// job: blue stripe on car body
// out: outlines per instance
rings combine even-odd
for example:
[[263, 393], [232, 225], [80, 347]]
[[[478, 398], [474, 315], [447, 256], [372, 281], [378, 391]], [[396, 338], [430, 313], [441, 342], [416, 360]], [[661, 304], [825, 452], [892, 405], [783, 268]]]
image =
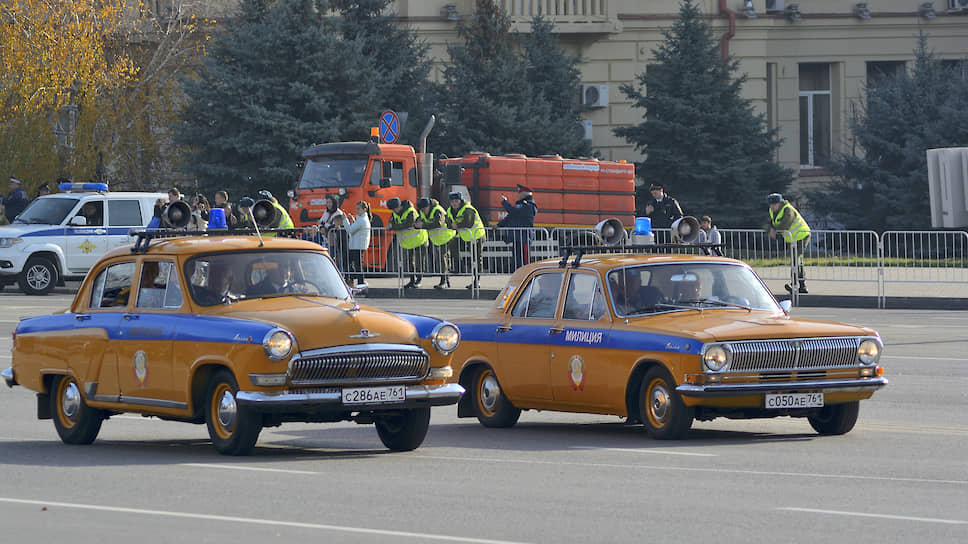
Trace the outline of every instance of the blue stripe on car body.
[[407, 320], [416, 327], [418, 336], [425, 339], [429, 338], [434, 329], [441, 321], [439, 319], [422, 315], [399, 312], [392, 312], [396, 315]]
[[126, 321], [122, 327], [123, 316], [132, 312], [118, 311], [114, 312], [97, 312], [78, 314], [69, 313], [35, 317], [23, 320], [18, 324], [17, 334], [26, 334], [85, 328], [99, 328], [105, 331], [109, 339], [142, 340], [154, 340], [167, 337], [175, 341], [241, 343], [261, 344], [265, 335], [277, 326], [267, 323], [230, 317], [189, 315], [174, 313], [138, 313], [139, 319]]
[[459, 324], [462, 341], [492, 341], [528, 344], [545, 344], [561, 346], [574, 346], [597, 347], [611, 349], [696, 354], [701, 352], [702, 342], [693, 338], [636, 331], [564, 326], [561, 333], [549, 334], [550, 325], [526, 325], [514, 323], [508, 331], [496, 333], [498, 323], [476, 324]]

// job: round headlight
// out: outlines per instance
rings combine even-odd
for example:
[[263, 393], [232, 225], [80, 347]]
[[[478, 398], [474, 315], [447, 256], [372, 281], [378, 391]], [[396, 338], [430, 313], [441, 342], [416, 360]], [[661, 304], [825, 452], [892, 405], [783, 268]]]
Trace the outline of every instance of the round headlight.
[[443, 355], [448, 355], [458, 348], [460, 340], [460, 333], [455, 325], [448, 323], [440, 323], [434, 329], [431, 336], [432, 344], [437, 351]]
[[264, 351], [269, 358], [275, 360], [280, 360], [286, 358], [291, 352], [293, 345], [293, 340], [291, 335], [286, 331], [280, 329], [276, 329], [266, 336], [263, 342]]
[[718, 372], [724, 369], [728, 362], [728, 355], [725, 349], [722, 346], [717, 345], [707, 348], [703, 355], [703, 362], [705, 367], [709, 370], [714, 372]]
[[875, 364], [878, 361], [880, 352], [880, 346], [878, 342], [872, 339], [866, 339], [859, 344], [858, 351], [858, 357], [861, 363], [867, 365]]

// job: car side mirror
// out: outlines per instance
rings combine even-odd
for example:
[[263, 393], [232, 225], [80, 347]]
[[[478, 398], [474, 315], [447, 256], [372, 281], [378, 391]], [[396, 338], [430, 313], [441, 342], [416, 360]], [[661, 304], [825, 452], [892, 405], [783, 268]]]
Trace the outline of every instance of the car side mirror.
[[368, 286], [365, 284], [359, 285], [350, 287], [351, 294], [355, 297], [360, 296], [366, 296], [368, 291]]
[[392, 180], [389, 177], [381, 178], [381, 179], [379, 184], [381, 189], [385, 188], [389, 188], [391, 185]]
[[87, 221], [84, 216], [75, 216], [71, 218], [69, 224], [72, 226], [87, 226]]
[[784, 300], [780, 301], [780, 305], [784, 312], [789, 315], [792, 307], [792, 301], [789, 299]]

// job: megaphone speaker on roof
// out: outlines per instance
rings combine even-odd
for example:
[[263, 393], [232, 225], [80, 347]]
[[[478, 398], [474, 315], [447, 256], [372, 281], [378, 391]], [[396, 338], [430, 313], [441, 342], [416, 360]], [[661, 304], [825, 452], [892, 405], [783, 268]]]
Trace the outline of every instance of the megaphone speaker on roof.
[[267, 200], [259, 200], [252, 206], [251, 211], [254, 220], [256, 224], [260, 229], [275, 228], [281, 223], [281, 216], [274, 207], [271, 201]]
[[616, 218], [608, 218], [598, 223], [595, 227], [594, 231], [603, 244], [610, 246], [621, 244], [625, 240], [626, 234], [622, 222]]
[[191, 209], [188, 204], [183, 201], [176, 201], [170, 203], [164, 208], [161, 219], [163, 225], [167, 228], [183, 228], [189, 224], [191, 217]]
[[700, 233], [699, 222], [695, 217], [689, 216], [684, 216], [672, 223], [671, 227], [672, 237], [674, 241], [685, 244], [691, 244], [698, 241]]

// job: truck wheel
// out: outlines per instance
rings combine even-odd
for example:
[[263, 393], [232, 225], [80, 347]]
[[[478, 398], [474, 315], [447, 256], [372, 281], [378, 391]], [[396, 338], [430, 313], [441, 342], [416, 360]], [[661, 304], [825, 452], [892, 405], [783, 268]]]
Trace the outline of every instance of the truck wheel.
[[848, 402], [848, 403], [824, 406], [816, 416], [808, 416], [808, 420], [812, 428], [821, 435], [840, 435], [845, 434], [853, 428], [857, 420], [859, 412], [859, 401]]
[[57, 376], [51, 385], [49, 400], [55, 428], [62, 441], [67, 444], [82, 445], [90, 444], [96, 439], [105, 416], [102, 411], [88, 406], [84, 400], [76, 380], [71, 376]]
[[23, 270], [18, 278], [18, 285], [23, 292], [29, 295], [46, 295], [53, 289], [57, 282], [57, 270], [54, 264], [48, 259], [41, 257], [31, 257], [26, 263]]
[[238, 391], [238, 385], [233, 375], [224, 368], [213, 374], [209, 382], [205, 407], [205, 417], [209, 434], [215, 448], [220, 453], [226, 455], [246, 455], [251, 452], [261, 431], [261, 419], [238, 404], [235, 396]]
[[486, 427], [499, 428], [505, 428], [513, 426], [519, 419], [521, 410], [513, 405], [504, 394], [496, 377], [493, 370], [489, 367], [483, 367], [476, 374], [472, 382], [473, 386], [470, 392], [472, 396], [472, 408], [480, 423]]
[[648, 370], [642, 382], [639, 399], [640, 417], [649, 435], [660, 440], [680, 439], [685, 437], [693, 422], [693, 410], [685, 405], [676, 390], [674, 381], [667, 371], [663, 368], [656, 366]]
[[412, 451], [421, 445], [428, 431], [430, 419], [430, 407], [406, 410], [399, 414], [386, 416], [376, 421], [376, 428], [379, 436], [384, 445], [392, 451]]

